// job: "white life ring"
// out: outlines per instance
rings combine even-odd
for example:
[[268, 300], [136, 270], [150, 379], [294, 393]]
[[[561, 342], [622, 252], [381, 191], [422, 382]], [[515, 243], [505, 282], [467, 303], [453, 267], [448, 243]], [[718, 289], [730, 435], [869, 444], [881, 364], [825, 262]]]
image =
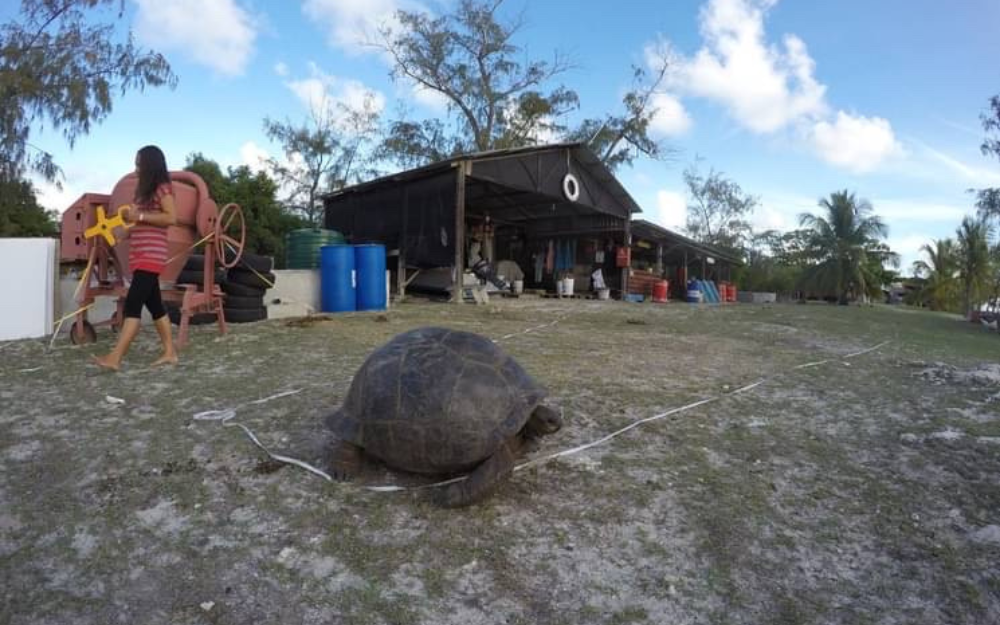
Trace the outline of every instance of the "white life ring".
[[580, 193], [580, 185], [576, 177], [571, 173], [567, 173], [564, 177], [562, 183], [562, 189], [565, 197], [569, 200], [574, 202], [578, 200]]

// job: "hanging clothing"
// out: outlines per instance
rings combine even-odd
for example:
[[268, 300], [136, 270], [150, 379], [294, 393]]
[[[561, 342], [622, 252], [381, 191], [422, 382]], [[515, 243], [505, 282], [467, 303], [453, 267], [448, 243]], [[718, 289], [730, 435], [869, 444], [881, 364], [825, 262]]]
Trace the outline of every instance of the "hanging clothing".
[[545, 260], [545, 255], [543, 251], [537, 251], [534, 255], [534, 282], [536, 285], [541, 283], [543, 276], [543, 272]]
[[591, 288], [595, 291], [599, 290], [603, 290], [607, 288], [603, 278], [603, 271], [599, 268], [592, 272], [591, 277]]
[[553, 273], [555, 266], [555, 250], [554, 241], [550, 240], [548, 243], [548, 247], [545, 262], [545, 269], [546, 273]]

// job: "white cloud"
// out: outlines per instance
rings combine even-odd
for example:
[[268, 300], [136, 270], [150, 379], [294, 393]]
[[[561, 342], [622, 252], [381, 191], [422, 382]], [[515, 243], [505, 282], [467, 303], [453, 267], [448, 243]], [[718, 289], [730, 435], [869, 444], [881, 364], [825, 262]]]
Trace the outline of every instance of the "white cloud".
[[[37, 177], [32, 177], [32, 182], [35, 188], [39, 205], [48, 210], [56, 210], [61, 214], [84, 193], [93, 193], [110, 194], [118, 181], [125, 175], [131, 172], [129, 168], [95, 167], [88, 163], [68, 166], [60, 188], [54, 184]], [[118, 159], [111, 157], [107, 162], [114, 162], [129, 163], [124, 159]]]
[[[54, 184], [36, 179], [34, 183], [38, 204], [47, 210], [56, 210], [61, 214], [78, 198], [82, 195], [85, 191], [73, 184], [67, 182], [63, 183], [61, 189]], [[110, 193], [111, 189], [109, 186], [107, 189], [101, 189], [94, 192]]]
[[786, 215], [781, 211], [769, 206], [761, 205], [754, 212], [751, 219], [751, 225], [755, 231], [773, 230], [782, 231], [786, 231], [790, 229], [792, 225]]
[[304, 0], [303, 10], [307, 17], [328, 29], [329, 40], [332, 45], [350, 52], [360, 53], [365, 49], [366, 43], [374, 39], [379, 28], [384, 25], [393, 23], [396, 10], [401, 7], [397, 0]]
[[902, 154], [902, 148], [896, 140], [890, 124], [884, 119], [852, 115], [839, 111], [834, 122], [820, 121], [813, 126], [810, 138], [813, 147], [819, 156], [828, 163], [856, 173], [866, 173], [874, 170], [890, 157]]
[[285, 77], [289, 74], [289, 69], [287, 65], [283, 62], [279, 62], [274, 65], [274, 70], [277, 75], [281, 77]]
[[646, 48], [647, 63], [653, 68], [664, 55], [672, 62], [667, 82], [673, 90], [683, 95], [704, 98], [721, 103], [741, 126], [756, 134], [766, 135], [790, 129], [827, 163], [858, 173], [866, 173], [876, 169], [891, 157], [903, 153], [889, 122], [882, 118], [848, 114], [842, 111], [833, 112], [826, 100], [827, 87], [815, 78], [816, 65], [802, 39], [793, 34], [785, 35], [779, 44], [769, 42], [765, 28], [765, 17], [778, 0], [708, 0], [700, 12], [700, 30], [704, 45], [692, 56], [686, 57], [673, 51], [668, 43], [660, 42]]
[[949, 170], [961, 176], [971, 185], [977, 187], [990, 187], [1000, 185], [1000, 174], [997, 170], [969, 165], [949, 155], [928, 146], [923, 146], [930, 158], [937, 163], [945, 165]]
[[905, 274], [909, 273], [913, 262], [924, 257], [920, 251], [920, 247], [925, 244], [930, 244], [934, 237], [920, 234], [911, 234], [897, 237], [889, 236], [886, 242], [891, 250], [900, 255], [901, 264], [899, 270]]
[[692, 120], [679, 100], [671, 95], [664, 93], [659, 93], [653, 95], [652, 104], [657, 109], [650, 126], [653, 133], [664, 136], [675, 136], [680, 135], [688, 131], [692, 124]]
[[268, 152], [252, 141], [247, 141], [240, 147], [240, 164], [249, 167], [251, 171], [257, 173], [266, 170], [267, 166], [266, 162], [270, 156]]
[[760, 226], [784, 230], [791, 230], [799, 227], [799, 216], [806, 212], [816, 213], [819, 209], [817, 207], [818, 198], [814, 197], [785, 192], [765, 192], [760, 195], [760, 204], [753, 218], [754, 227]]
[[257, 32], [257, 26], [253, 17], [233, 0], [173, 0], [167, 3], [160, 0], [134, 0], [138, 6], [136, 33], [141, 42], [155, 49], [180, 52], [196, 62], [209, 67], [224, 75], [241, 75], [245, 69], [253, 50]]
[[384, 110], [386, 102], [384, 95], [369, 88], [359, 81], [341, 78], [324, 73], [316, 64], [310, 63], [311, 76], [305, 79], [289, 81], [285, 83], [310, 112], [336, 117], [340, 116], [337, 106], [342, 104], [353, 110], [361, 110], [369, 104], [376, 113]]
[[413, 99], [424, 107], [438, 113], [442, 114], [446, 112], [450, 101], [446, 96], [439, 92], [419, 85], [413, 85], [411, 89], [411, 95]]
[[748, 129], [759, 134], [774, 132], [798, 120], [821, 115], [827, 110], [824, 101], [825, 87], [817, 82], [813, 76], [814, 64], [802, 40], [794, 36], [785, 36], [783, 48], [767, 44], [763, 17], [774, 2], [766, 0], [711, 0], [701, 11], [701, 31], [705, 45], [691, 58], [675, 58], [675, 66], [671, 74], [671, 82], [686, 93], [720, 101], [728, 108], [732, 116]]
[[677, 192], [666, 190], [659, 190], [657, 193], [657, 211], [652, 221], [662, 226], [676, 231], [680, 231], [685, 227], [687, 218], [687, 204], [684, 195]]

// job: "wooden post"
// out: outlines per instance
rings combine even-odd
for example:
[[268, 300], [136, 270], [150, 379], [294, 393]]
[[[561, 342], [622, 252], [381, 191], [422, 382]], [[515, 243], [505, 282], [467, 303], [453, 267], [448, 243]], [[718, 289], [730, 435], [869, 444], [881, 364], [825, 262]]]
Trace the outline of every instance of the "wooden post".
[[657, 243], [657, 249], [656, 272], [658, 277], [663, 278], [663, 247], [662, 243]]
[[466, 174], [465, 161], [459, 161], [456, 165], [455, 229], [454, 235], [455, 253], [455, 264], [454, 268], [452, 302], [461, 303], [463, 299], [464, 251], [465, 229], [465, 196]]
[[625, 221], [624, 245], [629, 251], [629, 261], [626, 266], [621, 269], [621, 287], [622, 289], [621, 300], [625, 301], [628, 294], [628, 285], [631, 263], [631, 255], [630, 250], [632, 241], [631, 240], [631, 211], [629, 211]]
[[408, 203], [409, 195], [409, 186], [404, 186], [404, 191], [401, 213], [401, 229], [398, 244], [399, 253], [397, 259], [397, 301], [402, 302], [405, 296], [406, 280], [406, 241], [408, 229], [408, 219], [409, 207]]

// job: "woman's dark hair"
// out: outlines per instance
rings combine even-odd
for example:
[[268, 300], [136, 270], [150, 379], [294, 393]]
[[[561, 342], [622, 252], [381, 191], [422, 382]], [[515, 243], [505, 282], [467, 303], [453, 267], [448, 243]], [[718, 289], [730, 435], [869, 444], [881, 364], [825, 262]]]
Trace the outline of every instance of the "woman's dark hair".
[[138, 183], [134, 199], [136, 202], [143, 203], [148, 202], [154, 195], [159, 185], [171, 182], [163, 152], [157, 146], [149, 145], [140, 149], [137, 154], [138, 176]]

